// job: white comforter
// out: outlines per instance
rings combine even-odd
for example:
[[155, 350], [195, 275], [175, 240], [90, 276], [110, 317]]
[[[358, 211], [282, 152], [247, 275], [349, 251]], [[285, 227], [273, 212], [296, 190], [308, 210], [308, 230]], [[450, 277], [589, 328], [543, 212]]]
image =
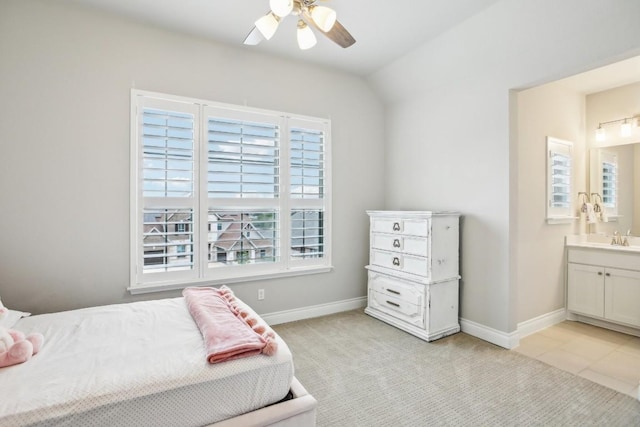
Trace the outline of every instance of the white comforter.
[[278, 352], [273, 356], [258, 355], [214, 365], [207, 363], [201, 334], [187, 310], [183, 297], [99, 307], [28, 317], [19, 321], [15, 328], [27, 333], [34, 331], [43, 333], [45, 341], [40, 353], [24, 364], [0, 369], [0, 425], [24, 425], [44, 422], [69, 425], [165, 425], [169, 426], [202, 425], [221, 420], [256, 409], [281, 399], [287, 394], [293, 375], [292, 355], [286, 345], [278, 336]]

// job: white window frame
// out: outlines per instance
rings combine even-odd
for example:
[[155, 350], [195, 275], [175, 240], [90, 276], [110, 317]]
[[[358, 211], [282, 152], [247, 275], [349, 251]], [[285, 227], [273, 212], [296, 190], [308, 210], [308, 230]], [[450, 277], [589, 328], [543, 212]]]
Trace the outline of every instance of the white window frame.
[[[573, 143], [568, 141], [552, 137], [546, 137], [546, 151], [547, 155], [546, 160], [546, 219], [548, 224], [559, 224], [571, 222], [577, 219], [574, 212], [573, 190], [574, 188], [574, 171], [573, 166], [574, 162], [573, 149]], [[568, 167], [569, 187], [567, 191], [567, 203], [563, 206], [555, 206], [558, 204], [554, 200], [554, 169], [553, 158], [558, 155], [565, 157], [569, 159]]]
[[[330, 120], [266, 110], [133, 89], [131, 93], [131, 213], [130, 217], [131, 237], [131, 259], [129, 291], [133, 294], [183, 288], [187, 286], [223, 284], [308, 274], [331, 272], [332, 217], [331, 212], [331, 149]], [[147, 107], [176, 111], [188, 110], [194, 115], [194, 196], [181, 198], [151, 199], [155, 207], [178, 208], [193, 208], [193, 243], [195, 256], [192, 269], [183, 271], [143, 273], [143, 250], [142, 242], [144, 205], [151, 198], [144, 198], [142, 188], [142, 160], [140, 130], [141, 110]], [[262, 118], [275, 121], [280, 125], [279, 197], [256, 200], [236, 198], [222, 199], [208, 198], [207, 185], [207, 168], [208, 148], [207, 129], [208, 117], [213, 115], [250, 121]], [[261, 263], [209, 268], [207, 259], [208, 229], [208, 214], [210, 207], [218, 210], [247, 209], [277, 209], [279, 213], [279, 260], [273, 263]], [[322, 131], [324, 139], [324, 190], [322, 198], [299, 199], [290, 197], [289, 172], [289, 130], [293, 127]], [[323, 256], [319, 258], [295, 259], [291, 257], [290, 212], [298, 209], [321, 209], [323, 213]]]

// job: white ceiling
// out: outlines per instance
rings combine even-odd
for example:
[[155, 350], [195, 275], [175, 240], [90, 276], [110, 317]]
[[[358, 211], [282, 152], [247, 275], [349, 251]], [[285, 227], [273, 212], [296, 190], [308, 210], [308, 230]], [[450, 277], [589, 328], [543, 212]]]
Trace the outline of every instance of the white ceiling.
[[286, 18], [273, 38], [256, 46], [246, 46], [241, 43], [252, 28], [255, 21], [269, 10], [269, 0], [61, 0], [100, 9], [164, 28], [196, 35], [241, 48], [309, 62], [361, 75], [368, 75], [430, 39], [434, 38], [493, 4], [499, 0], [406, 0], [402, 1], [360, 0], [321, 0], [323, 4], [336, 10], [339, 22], [357, 39], [354, 45], [345, 50], [316, 32], [318, 43], [314, 48], [304, 51], [299, 50], [295, 37], [296, 21], [292, 16]]

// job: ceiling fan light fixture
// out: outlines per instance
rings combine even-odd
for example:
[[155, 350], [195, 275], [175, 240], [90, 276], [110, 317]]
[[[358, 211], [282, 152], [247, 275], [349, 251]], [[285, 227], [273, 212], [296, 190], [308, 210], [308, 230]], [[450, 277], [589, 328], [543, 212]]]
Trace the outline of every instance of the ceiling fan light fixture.
[[280, 17], [284, 17], [288, 15], [292, 12], [294, 4], [293, 5], [293, 0], [270, 0], [270, 7], [272, 12], [276, 15]]
[[305, 50], [310, 48], [316, 45], [317, 40], [313, 32], [309, 26], [302, 20], [298, 20], [297, 39], [298, 45], [301, 50]]
[[315, 23], [322, 31], [327, 32], [331, 30], [335, 23], [337, 18], [337, 15], [335, 11], [328, 7], [322, 6], [309, 6], [309, 12], [312, 18]]
[[275, 33], [278, 27], [280, 20], [278, 16], [271, 12], [268, 13], [268, 14], [260, 18], [255, 22], [255, 26], [260, 32], [264, 37], [267, 40], [271, 39]]
[[264, 38], [259, 30], [254, 26], [243, 42], [246, 45], [256, 45], [260, 43]]

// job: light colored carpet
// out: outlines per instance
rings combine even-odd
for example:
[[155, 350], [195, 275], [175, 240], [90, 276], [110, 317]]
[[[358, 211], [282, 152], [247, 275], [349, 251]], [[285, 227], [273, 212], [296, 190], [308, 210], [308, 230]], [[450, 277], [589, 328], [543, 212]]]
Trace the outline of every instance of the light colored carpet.
[[318, 318], [278, 325], [273, 328], [287, 342], [293, 353], [297, 378], [318, 401], [318, 426], [431, 426], [435, 425], [476, 426], [640, 426], [640, 402], [628, 396], [517, 353], [509, 351], [462, 333], [429, 343], [421, 340], [356, 310]]

